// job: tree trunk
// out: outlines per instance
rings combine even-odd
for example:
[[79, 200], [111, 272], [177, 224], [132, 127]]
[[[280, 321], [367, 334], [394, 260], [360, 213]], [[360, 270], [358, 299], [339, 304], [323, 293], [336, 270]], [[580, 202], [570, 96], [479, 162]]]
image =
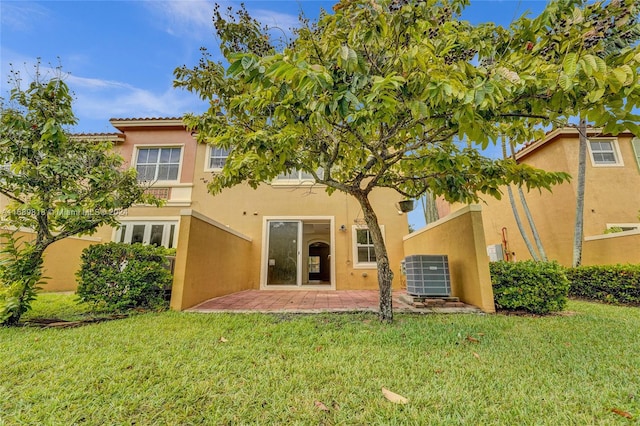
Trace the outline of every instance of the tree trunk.
[[379, 290], [379, 317], [381, 321], [388, 322], [393, 322], [392, 291], [392, 287], [393, 273], [390, 267], [387, 251], [380, 227], [374, 211], [368, 199], [368, 194], [364, 193], [353, 194], [359, 202], [362, 208], [365, 221], [368, 227], [369, 232], [373, 241], [376, 258]]
[[435, 196], [428, 190], [420, 200], [422, 205], [422, 207], [426, 225], [427, 224], [437, 221], [439, 218], [438, 210], [437, 209]]
[[533, 238], [539, 253], [540, 260], [545, 262], [549, 260], [548, 259], [545, 251], [539, 234], [527, 202], [523, 191], [521, 186], [519, 186], [518, 189], [520, 200], [528, 222], [531, 229]]
[[587, 143], [587, 137], [586, 133], [587, 129], [585, 118], [581, 118], [578, 128], [579, 132], [579, 151], [578, 174], [576, 202], [576, 215], [574, 233], [573, 256], [573, 268], [581, 265], [582, 249], [584, 217], [584, 204], [585, 186]]
[[42, 263], [44, 251], [49, 244], [36, 243], [33, 251], [23, 258], [16, 259], [15, 261], [21, 263], [17, 267], [20, 273], [20, 277], [18, 279], [20, 283], [17, 294], [13, 295], [16, 299], [16, 306], [12, 309], [9, 317], [3, 323], [7, 325], [14, 326], [18, 324], [23, 314], [30, 309], [30, 303], [35, 297], [36, 286], [40, 281], [42, 277]]
[[[525, 230], [518, 212], [514, 197], [513, 192], [510, 185], [507, 185], [507, 190], [510, 203], [516, 224], [522, 238], [531, 256], [535, 261], [539, 261], [539, 258]], [[502, 146], [503, 158], [507, 159], [506, 140], [504, 137], [502, 141]]]
[[540, 259], [524, 228], [523, 224], [519, 215], [515, 201], [514, 195], [510, 185], [508, 185], [507, 188], [509, 198], [514, 217], [519, 231], [530, 254], [534, 261], [539, 261]]
[[[523, 191], [521, 186], [518, 186], [518, 191], [521, 204], [531, 230], [533, 238], [535, 243], [541, 260], [546, 262], [548, 259], [545, 251], [538, 231], [534, 220], [530, 210]], [[512, 159], [516, 162], [516, 158], [514, 144], [510, 141], [510, 154]], [[503, 148], [503, 153], [506, 159], [506, 150], [507, 149]]]

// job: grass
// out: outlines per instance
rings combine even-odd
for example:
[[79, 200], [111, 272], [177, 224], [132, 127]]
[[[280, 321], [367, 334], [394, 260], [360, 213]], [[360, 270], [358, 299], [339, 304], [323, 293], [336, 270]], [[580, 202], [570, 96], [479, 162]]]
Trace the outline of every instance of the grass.
[[[73, 329], [0, 328], [0, 424], [271, 424], [509, 424], [534, 425], [632, 424], [640, 419], [640, 309], [572, 301], [569, 305], [572, 315], [541, 317], [523, 317], [496, 315], [398, 315], [394, 325], [380, 324], [372, 314], [297, 315], [152, 313]], [[409, 399], [406, 405], [392, 404], [382, 396], [382, 386]], [[612, 412], [613, 408], [634, 416], [631, 420]], [[314, 401], [322, 401], [331, 411], [319, 410]], [[43, 294], [36, 310], [53, 296]]]

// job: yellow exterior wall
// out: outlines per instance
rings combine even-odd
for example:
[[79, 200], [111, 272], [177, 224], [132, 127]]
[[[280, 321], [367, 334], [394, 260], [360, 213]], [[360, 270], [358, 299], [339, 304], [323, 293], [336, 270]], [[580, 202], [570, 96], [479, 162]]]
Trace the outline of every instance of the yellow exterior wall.
[[[48, 277], [42, 287], [42, 291], [48, 292], [71, 291], [75, 291], [77, 287], [77, 283], [75, 273], [80, 269], [81, 263], [81, 254], [84, 249], [94, 244], [100, 243], [103, 240], [97, 236], [80, 238], [72, 237], [64, 239], [52, 244], [45, 250], [43, 260], [43, 277]], [[21, 238], [25, 241], [31, 241], [35, 239], [35, 234], [26, 232], [17, 232], [15, 238]]]
[[251, 241], [232, 233], [221, 225], [217, 226], [206, 220], [196, 213], [183, 215], [180, 221], [179, 246], [175, 261], [171, 303], [171, 308], [175, 310], [181, 310], [191, 307], [211, 298], [253, 288], [250, 271], [246, 262], [251, 256], [252, 246]]
[[[130, 166], [135, 160], [135, 146], [183, 146], [183, 155], [179, 181], [174, 183], [158, 182], [156, 187], [170, 187], [173, 195], [175, 188], [190, 196], [187, 200], [169, 199], [164, 207], [136, 206], [130, 208], [122, 218], [124, 224], [127, 220], [180, 219], [181, 209], [191, 209], [251, 238], [251, 250], [243, 256], [241, 268], [247, 271], [247, 282], [250, 288], [260, 288], [265, 218], [304, 218], [319, 217], [332, 220], [334, 241], [327, 241], [332, 244], [335, 282], [335, 289], [378, 289], [376, 268], [361, 269], [354, 267], [353, 250], [353, 225], [364, 223], [361, 208], [354, 198], [338, 191], [329, 196], [324, 187], [305, 183], [300, 185], [262, 184], [255, 190], [246, 185], [238, 185], [213, 196], [206, 189], [213, 172], [205, 171], [207, 163], [207, 146], [197, 143], [191, 134], [181, 127], [178, 120], [153, 120], [115, 120], [111, 123], [124, 133], [124, 143], [116, 144], [116, 149]], [[404, 256], [402, 237], [408, 233], [408, 223], [406, 214], [399, 215], [396, 203], [403, 198], [394, 191], [386, 189], [376, 189], [370, 197], [380, 223], [383, 227], [390, 261], [395, 277], [393, 283], [395, 289], [401, 288], [400, 263]], [[106, 242], [111, 241], [115, 232], [109, 227], [101, 227], [96, 235]], [[186, 235], [181, 226], [178, 236], [178, 259]], [[55, 272], [71, 277], [75, 271]], [[339, 230], [343, 224], [346, 231]]]
[[[578, 134], [567, 130], [558, 133], [550, 139], [519, 156], [519, 161], [544, 170], [568, 172], [573, 177], [571, 182], [553, 187], [551, 193], [545, 190], [525, 192], [525, 196], [549, 259], [556, 260], [567, 267], [572, 264], [577, 184], [578, 154]], [[617, 223], [639, 223], [640, 199], [640, 174], [631, 143], [632, 135], [623, 133], [617, 139], [624, 166], [594, 167], [588, 152], [587, 157], [584, 214], [584, 237], [603, 234], [608, 224]], [[483, 208], [486, 241], [489, 245], [502, 243], [502, 227], [506, 228], [509, 251], [515, 252], [516, 260], [525, 260], [531, 258], [517, 227], [505, 188], [501, 201], [485, 197]], [[516, 189], [514, 188], [519, 213], [530, 239], [533, 241]], [[605, 263], [605, 259], [587, 258], [586, 243], [583, 247], [584, 263]], [[463, 207], [459, 204], [452, 206], [454, 210]]]
[[452, 292], [452, 296], [459, 297], [461, 301], [478, 307], [487, 312], [495, 312], [494, 302], [483, 228], [482, 212], [480, 206], [471, 205], [457, 211], [404, 238], [404, 251], [406, 256], [419, 254], [434, 255], [448, 255]]
[[629, 231], [625, 232], [609, 234], [587, 238], [583, 247], [583, 265], [614, 264], [640, 264], [640, 231]]

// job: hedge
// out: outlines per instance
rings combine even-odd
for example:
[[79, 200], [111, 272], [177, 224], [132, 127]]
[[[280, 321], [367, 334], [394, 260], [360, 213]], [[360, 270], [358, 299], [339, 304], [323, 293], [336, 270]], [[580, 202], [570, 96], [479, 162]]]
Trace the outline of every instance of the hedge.
[[640, 265], [601, 265], [597, 266], [583, 266], [570, 269], [566, 272], [571, 283], [570, 294], [573, 297], [581, 298], [615, 304], [627, 304], [640, 305]]
[[81, 268], [76, 275], [79, 280], [77, 294], [81, 301], [93, 303], [108, 311], [122, 311], [137, 308], [162, 309], [168, 306], [165, 296], [165, 290], [171, 287], [172, 277], [166, 266], [166, 248], [137, 244], [108, 243], [93, 245], [84, 250], [81, 257], [82, 263]]
[[556, 262], [537, 262], [533, 261], [507, 262], [490, 262], [490, 268], [496, 309], [525, 311], [537, 314], [545, 314], [563, 310], [568, 300], [569, 284], [564, 268]]

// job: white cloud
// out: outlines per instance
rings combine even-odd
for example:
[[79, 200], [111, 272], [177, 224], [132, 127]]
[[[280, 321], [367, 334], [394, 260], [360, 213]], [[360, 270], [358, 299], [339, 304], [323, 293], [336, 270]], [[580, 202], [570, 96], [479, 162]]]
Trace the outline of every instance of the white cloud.
[[163, 31], [175, 36], [185, 36], [198, 39], [206, 35], [210, 35], [213, 31], [212, 19], [214, 7], [214, 2], [206, 0], [172, 1], [166, 1], [146, 0], [144, 3], [145, 7], [151, 14], [155, 24], [160, 27]]
[[[157, 20], [156, 24], [169, 34], [176, 36], [188, 36], [194, 38], [198, 38], [211, 35], [214, 31], [212, 18], [215, 2], [206, 0], [172, 1], [163, 1], [147, 0], [144, 4]], [[251, 7], [256, 4], [264, 5], [266, 3], [253, 1], [246, 4], [251, 16], [270, 28], [274, 27], [281, 28], [289, 37], [291, 28], [299, 25], [298, 16], [291, 14], [263, 8], [255, 8]], [[226, 13], [227, 7], [231, 6], [235, 12], [239, 7], [239, 2], [229, 2], [219, 1], [222, 13]]]
[[[201, 112], [205, 106], [195, 95], [171, 87], [168, 81], [168, 87], [162, 93], [143, 89], [121, 82], [79, 77], [69, 77], [68, 83], [75, 96], [74, 110], [80, 121], [79, 131], [88, 132], [103, 131], [102, 127], [111, 118], [173, 117], [179, 117], [188, 112]], [[87, 128], [96, 125], [101, 128], [97, 129]]]
[[0, 23], [3, 31], [9, 30], [16, 31], [27, 31], [36, 26], [38, 22], [45, 18], [49, 15], [49, 10], [42, 6], [32, 2], [28, 2], [0, 1]]
[[280, 28], [288, 33], [289, 33], [291, 28], [299, 26], [299, 20], [297, 15], [288, 14], [265, 9], [259, 9], [251, 11], [252, 16], [264, 25], [268, 26], [269, 28], [276, 27]]

